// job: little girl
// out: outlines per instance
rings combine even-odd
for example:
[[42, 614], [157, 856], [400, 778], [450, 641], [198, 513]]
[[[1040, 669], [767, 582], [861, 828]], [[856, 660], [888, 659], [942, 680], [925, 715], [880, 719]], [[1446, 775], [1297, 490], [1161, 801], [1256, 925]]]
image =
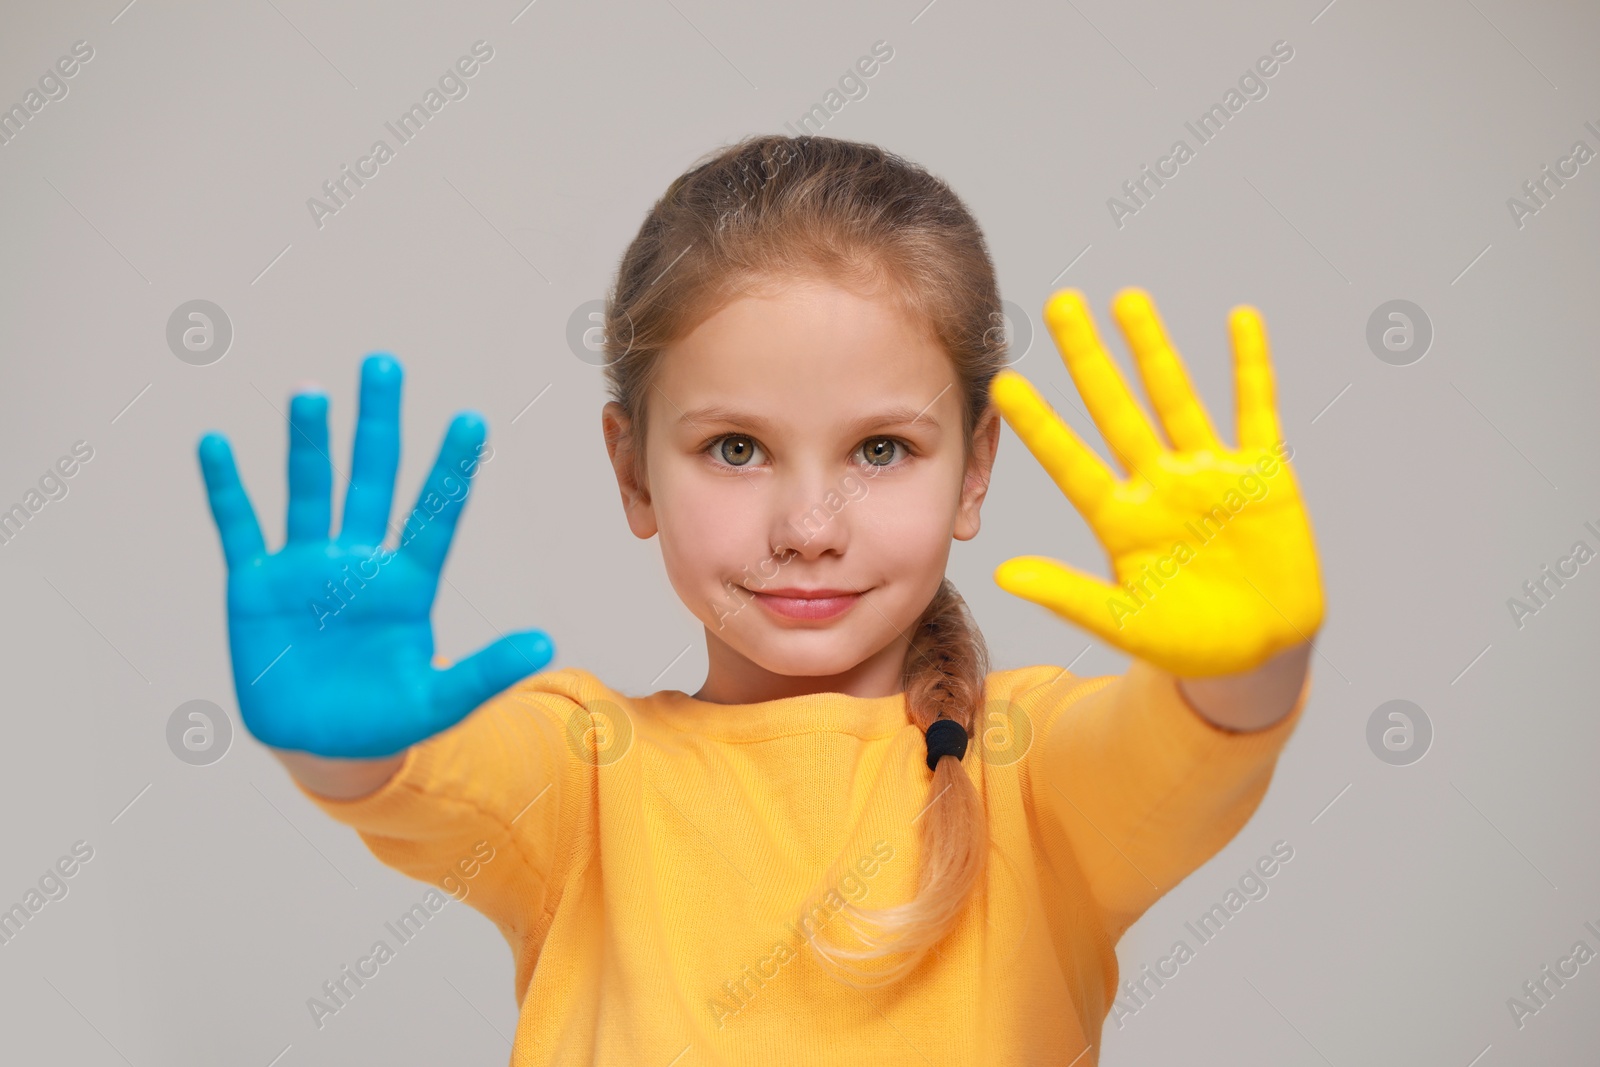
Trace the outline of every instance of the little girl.
[[[554, 652], [542, 631], [514, 633], [446, 670], [434, 667], [429, 608], [473, 472], [489, 455], [480, 417], [457, 416], [395, 551], [384, 547], [399, 451], [400, 366], [387, 355], [367, 358], [343, 526], [332, 539], [326, 397], [303, 391], [292, 400], [287, 544], [269, 556], [225, 439], [208, 433], [198, 451], [227, 560], [231, 656], [242, 718], [321, 809], [354, 828], [382, 862], [463, 899], [496, 923], [515, 954], [519, 1018], [510, 1063], [686, 1067], [715, 1064], [1097, 1064], [1102, 1023], [1119, 993], [1115, 943], [1154, 902], [1229, 841], [1256, 809], [1309, 694], [1308, 655], [1324, 609], [1311, 530], [1279, 431], [1264, 327], [1250, 307], [1232, 313], [1239, 446], [1220, 441], [1146, 295], [1127, 289], [1113, 305], [1166, 439], [1140, 411], [1075, 291], [1055, 294], [1044, 316], [1088, 409], [1124, 472], [1117, 478], [1007, 363], [995, 277], [983, 236], [961, 200], [937, 177], [877, 147], [819, 137], [756, 137], [717, 153], [675, 180], [624, 255], [606, 313], [605, 439], [631, 531], [658, 540], [672, 587], [705, 627], [709, 672], [699, 691], [626, 696], [576, 666], [540, 673]], [[994, 579], [1134, 657], [1125, 675], [1085, 678], [1045, 665], [990, 672], [983, 639], [944, 572], [952, 540], [976, 537], [1003, 416], [1090, 525], [1112, 560], [1113, 583], [1034, 555], [1003, 562]], [[590, 521], [594, 509], [540, 504], [552, 522]]]

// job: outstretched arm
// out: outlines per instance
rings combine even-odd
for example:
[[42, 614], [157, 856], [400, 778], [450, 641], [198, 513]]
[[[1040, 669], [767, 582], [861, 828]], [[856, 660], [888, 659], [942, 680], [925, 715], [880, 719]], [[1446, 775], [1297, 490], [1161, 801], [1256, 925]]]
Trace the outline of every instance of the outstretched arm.
[[477, 468], [488, 458], [485, 422], [467, 412], [453, 419], [414, 509], [395, 525], [399, 545], [386, 548], [400, 448], [401, 366], [390, 356], [375, 353], [362, 363], [358, 417], [341, 529], [332, 533], [332, 478], [326, 395], [302, 391], [291, 399], [286, 538], [280, 550], [270, 553], [225, 436], [208, 433], [198, 445], [199, 460], [226, 562], [228, 631], [235, 686], [244, 725], [281, 761], [310, 799], [332, 817], [354, 827], [383, 863], [446, 889], [472, 877], [472, 904], [510, 930], [539, 912], [539, 894], [557, 860], [560, 803], [568, 752], [561, 725], [572, 701], [506, 691], [550, 662], [554, 649], [542, 630], [515, 632], [448, 667], [435, 666], [431, 611], [445, 559]]
[[1014, 698], [1021, 716], [1043, 728], [1027, 758], [1027, 779], [1034, 809], [1039, 813], [1039, 846], [1067, 899], [1088, 895], [1097, 906], [1111, 944], [1154, 903], [1226, 845], [1250, 819], [1270, 785], [1280, 751], [1296, 727], [1311, 687], [1307, 675], [1286, 716], [1258, 729], [1237, 731], [1211, 722], [1187, 701], [1174, 674], [1136, 658], [1123, 674], [1084, 678], [1062, 672]]
[[1103, 581], [1044, 556], [1007, 559], [994, 573], [999, 586], [1052, 610], [1135, 658], [1126, 674], [1083, 680], [1067, 673], [1018, 697], [1025, 712], [1044, 725], [1042, 742], [1029, 757], [1030, 786], [1038, 809], [1048, 813], [1041, 846], [1065, 872], [1075, 869], [1100, 907], [1113, 940], [1159, 897], [1228, 842], [1256, 809], [1309, 691], [1308, 661], [1325, 609], [1310, 525], [1279, 429], [1265, 328], [1254, 308], [1237, 307], [1229, 318], [1237, 385], [1238, 448], [1220, 442], [1146, 293], [1128, 288], [1112, 305], [1166, 438], [1142, 411], [1101, 343], [1080, 293], [1058, 292], [1044, 309], [1047, 323], [1090, 413], [1124, 471], [1120, 479], [1064, 423], [1020, 374], [1002, 370], [990, 388], [1000, 412], [1089, 524], [1110, 557], [1113, 581]]

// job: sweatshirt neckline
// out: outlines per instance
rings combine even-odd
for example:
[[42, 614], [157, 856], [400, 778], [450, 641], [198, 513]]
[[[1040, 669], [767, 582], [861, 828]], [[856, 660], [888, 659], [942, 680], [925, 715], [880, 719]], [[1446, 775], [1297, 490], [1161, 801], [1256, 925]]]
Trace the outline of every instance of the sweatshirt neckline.
[[910, 724], [904, 691], [879, 697], [860, 697], [834, 692], [807, 694], [745, 704], [721, 704], [698, 699], [678, 690], [661, 690], [645, 698], [661, 712], [661, 720], [674, 729], [715, 739], [741, 742], [769, 740], [783, 736], [808, 733], [843, 733], [866, 739], [888, 736]]

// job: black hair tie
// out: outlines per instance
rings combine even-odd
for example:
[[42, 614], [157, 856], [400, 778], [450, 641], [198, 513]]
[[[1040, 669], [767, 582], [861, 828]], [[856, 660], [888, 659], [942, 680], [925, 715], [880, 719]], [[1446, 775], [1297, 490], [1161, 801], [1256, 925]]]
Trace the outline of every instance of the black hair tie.
[[925, 735], [928, 753], [927, 762], [930, 771], [935, 770], [938, 759], [945, 755], [954, 755], [958, 761], [963, 759], [968, 745], [968, 734], [961, 724], [951, 719], [941, 718], [932, 723]]

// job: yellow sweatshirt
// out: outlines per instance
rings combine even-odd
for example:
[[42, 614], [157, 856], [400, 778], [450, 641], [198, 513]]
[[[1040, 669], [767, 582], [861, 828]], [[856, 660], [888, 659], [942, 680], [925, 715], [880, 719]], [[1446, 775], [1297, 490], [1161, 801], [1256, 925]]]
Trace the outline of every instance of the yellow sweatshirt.
[[1084, 678], [1050, 665], [990, 673], [986, 722], [962, 761], [989, 810], [991, 845], [986, 872], [949, 937], [898, 985], [862, 992], [836, 982], [806, 941], [812, 932], [837, 945], [855, 945], [837, 911], [847, 899], [872, 909], [909, 900], [917, 886], [917, 818], [930, 800], [924, 736], [908, 719], [902, 694], [871, 699], [824, 693], [744, 705], [709, 704], [675, 690], [628, 698], [577, 667], [536, 674], [483, 705], [453, 728], [411, 748], [397, 774], [374, 794], [349, 802], [305, 794], [333, 818], [353, 827], [382, 863], [446, 890], [493, 920], [515, 953], [516, 1028], [511, 1067], [586, 1064], [668, 1067], [719, 1065], [1094, 1065], [1119, 978], [1114, 944], [1149, 906], [1228, 842], [1256, 809], [1309, 694], [1309, 677], [1288, 717], [1262, 732], [1232, 733], [1206, 722], [1183, 698], [1170, 674], [1136, 659], [1126, 674]]

